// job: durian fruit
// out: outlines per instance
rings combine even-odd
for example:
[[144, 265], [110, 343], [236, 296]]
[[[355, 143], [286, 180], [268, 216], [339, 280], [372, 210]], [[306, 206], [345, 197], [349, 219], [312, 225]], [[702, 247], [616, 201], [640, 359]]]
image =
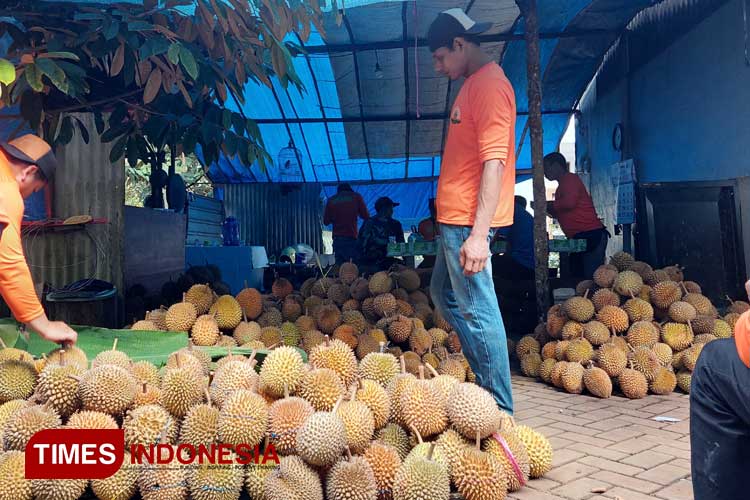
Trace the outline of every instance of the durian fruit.
[[155, 404], [159, 404], [161, 397], [161, 389], [142, 382], [140, 390], [136, 392], [133, 402], [132, 407], [135, 408], [142, 406]]
[[409, 345], [411, 350], [421, 356], [428, 352], [431, 348], [433, 344], [433, 340], [428, 331], [423, 328], [415, 328], [409, 338]]
[[243, 389], [254, 391], [258, 388], [259, 377], [254, 368], [254, 355], [250, 359], [241, 361], [230, 361], [218, 368], [215, 373], [209, 387], [211, 397], [217, 406], [221, 407], [229, 396], [236, 390]]
[[394, 480], [393, 496], [394, 500], [415, 500], [419, 499], [446, 500], [450, 499], [450, 480], [447, 465], [432, 459], [435, 448], [435, 444], [431, 444], [425, 457], [420, 456], [403, 463], [399, 469]]
[[619, 307], [621, 303], [620, 295], [607, 288], [603, 288], [594, 293], [592, 297], [592, 301], [595, 306], [596, 311], [598, 312], [602, 309], [607, 306]]
[[375, 381], [361, 378], [358, 382], [359, 386], [355, 397], [369, 408], [373, 416], [374, 429], [381, 429], [387, 424], [391, 413], [391, 401], [384, 387]]
[[568, 321], [564, 326], [561, 333], [562, 339], [568, 341], [579, 338], [583, 337], [584, 333], [584, 326], [580, 323], [573, 321]]
[[359, 376], [364, 379], [374, 380], [385, 388], [390, 382], [399, 372], [399, 364], [397, 359], [392, 354], [381, 352], [384, 348], [384, 343], [380, 342], [380, 352], [367, 354], [361, 361], [359, 365]]
[[350, 298], [350, 294], [349, 287], [341, 283], [335, 283], [328, 289], [328, 299], [341, 308], [345, 302]]
[[609, 398], [612, 393], [612, 382], [610, 377], [603, 369], [593, 366], [593, 363], [590, 363], [588, 368], [584, 372], [583, 377], [583, 381], [586, 388], [590, 393], [600, 398]]
[[146, 320], [141, 320], [134, 322], [130, 328], [130, 330], [137, 331], [151, 331], [151, 332], [160, 330], [154, 322]]
[[645, 376], [641, 372], [631, 368], [625, 368], [618, 377], [618, 382], [621, 390], [626, 397], [630, 399], [640, 399], [646, 396], [649, 387]]
[[283, 277], [277, 277], [272, 284], [272, 293], [276, 298], [280, 299], [284, 299], [290, 294], [294, 291], [292, 283], [287, 279]]
[[476, 447], [465, 446], [458, 461], [457, 467], [452, 468], [452, 477], [459, 493], [467, 500], [505, 500], [508, 488], [508, 481], [505, 470], [501, 462], [496, 459], [494, 455], [481, 450], [481, 440], [477, 436]]
[[692, 372], [683, 370], [676, 373], [676, 379], [677, 385], [683, 392], [690, 393], [691, 382]]
[[421, 283], [421, 279], [419, 275], [415, 270], [411, 269], [406, 269], [396, 274], [396, 281], [399, 287], [404, 289], [410, 293], [417, 291], [420, 287]]
[[275, 464], [254, 464], [252, 463], [247, 466], [245, 481], [245, 489], [251, 500], [266, 500], [264, 485], [266, 479], [276, 468]]
[[239, 389], [229, 396], [220, 410], [217, 427], [219, 441], [225, 443], [235, 445], [243, 444], [252, 447], [260, 443], [266, 433], [268, 421], [268, 407], [264, 398], [258, 394], [244, 389]]
[[682, 298], [682, 291], [680, 287], [676, 282], [670, 281], [663, 281], [655, 284], [652, 288], [650, 296], [653, 305], [661, 309], [667, 309], [674, 303], [678, 301]]
[[167, 330], [166, 317], [167, 309], [162, 306], [158, 309], [148, 312], [145, 317], [145, 321], [148, 321], [152, 323], [156, 326], [158, 330]]
[[610, 337], [610, 330], [601, 322], [594, 320], [583, 325], [583, 337], [593, 346], [600, 346], [609, 341]]
[[667, 323], [662, 326], [662, 341], [670, 346], [675, 351], [681, 351], [690, 346], [694, 339], [694, 335], [689, 325], [678, 323]]
[[158, 369], [155, 365], [147, 361], [139, 361], [130, 365], [130, 371], [138, 383], [145, 383], [154, 386], [159, 386], [161, 382]]
[[568, 362], [564, 361], [559, 361], [555, 363], [552, 369], [550, 376], [551, 383], [558, 388], [563, 388], [562, 376], [564, 372], [567, 367]]
[[552, 468], [552, 459], [553, 451], [552, 446], [547, 438], [543, 435], [530, 427], [524, 425], [520, 425], [513, 428], [516, 435], [523, 443], [526, 449], [530, 463], [530, 468], [529, 477], [535, 479], [543, 477]]
[[342, 324], [334, 330], [332, 337], [341, 341], [348, 345], [353, 351], [358, 346], [359, 340], [356, 332], [352, 326], [344, 324]]
[[310, 316], [306, 314], [299, 317], [295, 322], [295, 326], [303, 333], [311, 331], [317, 328], [316, 320]]
[[[543, 360], [550, 359], [556, 359], [556, 347], [559, 341], [550, 341], [544, 345], [542, 349], [541, 356]], [[609, 332], [606, 331], [606, 328], [603, 329], [607, 332], [607, 337], [609, 337]], [[596, 327], [592, 327], [592, 330], [598, 328]], [[591, 322], [586, 324], [588, 325], [594, 322]], [[599, 325], [604, 326], [599, 323]], [[586, 335], [586, 333], [583, 334]]]
[[703, 348], [703, 344], [695, 344], [682, 352], [682, 363], [685, 368], [690, 371], [694, 371], [697, 361]]
[[[448, 427], [448, 415], [446, 409], [446, 401], [441, 392], [429, 381], [424, 379], [424, 367], [420, 365], [419, 372], [420, 377], [405, 388], [400, 397], [399, 406], [401, 417], [406, 426], [416, 430], [424, 437], [428, 437], [440, 434]], [[467, 398], [463, 392], [456, 397], [464, 396], [463, 400], [459, 402], [459, 410], [461, 404], [465, 404]]]
[[86, 353], [76, 346], [69, 346], [65, 348], [58, 348], [47, 354], [47, 364], [62, 364], [61, 360], [64, 356], [65, 364], [76, 364], [85, 369], [89, 369], [89, 362]]
[[637, 272], [626, 270], [619, 273], [613, 284], [613, 290], [622, 296], [631, 297], [639, 294], [644, 283], [642, 278]]
[[64, 427], [68, 429], [118, 429], [119, 426], [112, 416], [104, 413], [92, 411], [80, 411], [71, 415], [68, 419]]
[[[735, 327], [735, 326], [740, 317], [740, 315], [736, 313], [729, 313], [724, 316], [723, 319], [730, 327], [733, 332]], [[693, 326], [695, 330], [695, 326], [693, 322]]]
[[584, 364], [593, 359], [595, 353], [593, 348], [589, 341], [584, 338], [579, 338], [577, 339], [571, 340], [566, 350], [566, 357], [568, 361], [573, 362], [582, 363]]
[[32, 482], [25, 477], [25, 452], [16, 450], [14, 451], [6, 451], [0, 455], [0, 500], [32, 500]]
[[363, 455], [363, 457], [371, 467], [375, 481], [378, 494], [377, 496], [378, 500], [392, 500], [393, 486], [397, 472], [403, 462], [397, 450], [392, 446], [375, 441], [371, 443]]
[[597, 286], [593, 280], [583, 280], [576, 285], [576, 295], [583, 297], [588, 292], [590, 293], [597, 290]]
[[206, 398], [207, 402], [193, 406], [188, 412], [182, 422], [180, 427], [179, 442], [192, 445], [196, 447], [203, 445], [209, 447], [217, 441], [218, 431], [218, 427], [219, 409], [212, 405], [210, 394], [206, 394]]
[[528, 377], [536, 377], [539, 375], [539, 371], [542, 361], [541, 355], [534, 353], [528, 355], [521, 359], [521, 370], [524, 375]]
[[316, 411], [307, 400], [295, 396], [291, 398], [288, 394], [288, 388], [285, 388], [285, 397], [276, 401], [270, 406], [268, 416], [268, 434], [277, 452], [282, 455], [291, 455], [296, 454], [296, 439], [297, 433], [308, 417], [309, 417]]
[[731, 305], [727, 309], [728, 313], [740, 314], [740, 315], [750, 309], [750, 303], [743, 301], [735, 301], [727, 297]]
[[230, 462], [217, 467], [209, 462], [197, 463], [189, 470], [187, 479], [190, 500], [235, 500], [239, 498], [244, 482], [245, 476], [244, 467], [236, 462], [237, 457], [234, 453], [230, 453], [225, 459]]
[[261, 330], [261, 335], [260, 339], [266, 348], [273, 348], [282, 344], [283, 344], [283, 334], [280, 328], [274, 327], [263, 327]]
[[9, 359], [0, 363], [0, 403], [4, 403], [16, 399], [27, 399], [33, 394], [36, 387], [38, 379], [36, 369], [32, 363], [15, 359]]
[[629, 319], [627, 313], [622, 309], [618, 307], [608, 305], [599, 310], [596, 317], [598, 321], [604, 324], [608, 329], [613, 330], [618, 333], [623, 333], [629, 328]]
[[533, 353], [540, 354], [541, 348], [539, 341], [530, 335], [526, 335], [520, 339], [516, 346], [516, 353], [519, 359], [520, 359], [529, 354]]
[[342, 319], [342, 315], [339, 309], [335, 305], [331, 304], [329, 305], [324, 305], [318, 308], [316, 312], [316, 320], [319, 330], [326, 334], [330, 335], [341, 325]]
[[304, 362], [299, 352], [295, 347], [284, 346], [275, 349], [267, 355], [262, 365], [260, 372], [260, 381], [264, 387], [264, 391], [276, 397], [280, 397], [284, 395], [285, 386], [290, 391], [295, 391], [304, 374]]
[[124, 429], [126, 447], [138, 444], [146, 446], [159, 442], [166, 442], [173, 445], [176, 442], [178, 434], [178, 424], [170, 414], [165, 409], [158, 405], [144, 405], [129, 411], [124, 420], [122, 428]]
[[666, 395], [672, 393], [675, 389], [677, 385], [677, 378], [671, 368], [660, 366], [655, 373], [652, 381], [650, 381], [649, 386], [650, 391], [654, 394], [661, 395]]
[[278, 309], [272, 306], [264, 307], [264, 312], [257, 320], [258, 324], [264, 329], [268, 327], [280, 328], [283, 322], [283, 317]]
[[88, 480], [82, 479], [59, 479], [49, 480], [33, 479], [31, 483], [33, 498], [36, 500], [76, 500], [82, 496], [85, 491], [88, 484]]
[[610, 342], [627, 354], [630, 350], [629, 345], [625, 337], [620, 336], [615, 334], [613, 334], [610, 340]]
[[356, 310], [351, 310], [349, 311], [344, 311], [342, 314], [342, 323], [351, 326], [358, 335], [364, 333], [365, 327], [368, 325], [362, 313]]
[[574, 394], [581, 394], [584, 386], [583, 383], [584, 367], [579, 363], [569, 362], [563, 371], [561, 378], [563, 388], [569, 393]]
[[[233, 330], [239, 325], [243, 318], [243, 310], [239, 302], [232, 295], [223, 295], [216, 300], [209, 310], [209, 314], [215, 317], [219, 328], [223, 330]], [[249, 313], [247, 316], [250, 317]]]
[[660, 337], [659, 332], [651, 322], [647, 321], [639, 321], [632, 324], [629, 329], [626, 337], [629, 344], [634, 347], [639, 347], [643, 346], [651, 348], [659, 341]]
[[357, 376], [358, 366], [356, 357], [353, 351], [344, 343], [336, 339], [330, 340], [327, 337], [325, 343], [315, 347], [310, 353], [309, 358], [310, 365], [314, 368], [329, 368], [335, 371], [339, 376], [343, 384], [347, 387], [355, 380]]
[[671, 364], [673, 356], [673, 352], [670, 346], [664, 343], [659, 342], [652, 347], [652, 350], [662, 365]]
[[[3, 431], [6, 423], [17, 411], [31, 404], [25, 400], [19, 399], [15, 399], [7, 402], [0, 405], [0, 443], [1, 443], [2, 436]], [[0, 445], [0, 451], [2, 448], [1, 444]]]
[[650, 347], [642, 346], [634, 349], [628, 356], [631, 367], [642, 373], [648, 382], [654, 381], [653, 380], [657, 370], [661, 366], [659, 360]]
[[710, 300], [702, 294], [692, 293], [688, 293], [681, 299], [685, 302], [689, 303], [695, 308], [698, 315], [705, 316], [716, 317], [716, 311]]
[[281, 457], [278, 467], [269, 474], [264, 483], [264, 497], [268, 500], [323, 500], [324, 496], [320, 478], [317, 472], [310, 467], [298, 456]]
[[555, 346], [555, 359], [559, 361], [565, 360], [565, 355], [568, 347], [570, 343], [567, 339], [562, 341], [558, 341]]
[[588, 290], [584, 293], [584, 297], [573, 297], [567, 300], [563, 304], [563, 312], [571, 319], [580, 323], [584, 323], [592, 319], [595, 313], [595, 308], [593, 303], [588, 298]]
[[553, 358], [548, 358], [543, 361], [539, 368], [539, 377], [546, 383], [551, 383], [552, 370], [557, 362], [557, 360]]
[[336, 462], [327, 475], [326, 486], [326, 498], [330, 500], [374, 500], [378, 493], [376, 480], [372, 468], [367, 460], [359, 456], [354, 456], [347, 450], [348, 459], [341, 459]]
[[[482, 446], [483, 451], [491, 455], [500, 462], [503, 467], [507, 481], [509, 492], [519, 491], [529, 479], [531, 466], [529, 457], [524, 444], [520, 439], [513, 428], [504, 430], [500, 430], [492, 436], [486, 439]], [[511, 461], [515, 461], [515, 466]]]
[[158, 450], [160, 460], [156, 460], [154, 464], [148, 464], [141, 468], [138, 477], [138, 488], [143, 500], [184, 500], [188, 498], [188, 488], [187, 477], [189, 469], [178, 461], [177, 450], [173, 446], [170, 454]]
[[670, 305], [668, 312], [669, 316], [674, 322], [681, 323], [688, 323], [696, 319], [697, 315], [697, 312], [694, 306], [686, 302], [678, 301]]
[[729, 338], [733, 336], [733, 330], [726, 321], [718, 319], [714, 320], [713, 330], [710, 332], [717, 338]]
[[396, 313], [398, 306], [396, 299], [391, 293], [385, 293], [375, 297], [373, 301], [373, 306], [376, 313], [379, 317], [388, 317]]
[[374, 353], [379, 353], [380, 349], [379, 344], [380, 344], [379, 340], [372, 335], [368, 331], [368, 333], [360, 335], [358, 339], [358, 344], [356, 350], [355, 350], [357, 358], [361, 361], [369, 354]]
[[393, 288], [394, 284], [390, 275], [387, 272], [381, 271], [374, 274], [369, 281], [369, 290], [372, 295], [376, 296], [390, 292]]
[[329, 368], [314, 368], [304, 374], [297, 391], [298, 396], [308, 401], [316, 411], [331, 411], [337, 401], [344, 395], [346, 388], [337, 373]]
[[456, 386], [448, 399], [446, 410], [451, 423], [455, 429], [468, 439], [476, 438], [477, 431], [482, 439], [490, 435], [500, 427], [503, 416], [493, 396], [486, 390], [475, 384], [466, 382]]
[[172, 305], [167, 311], [165, 318], [166, 330], [178, 332], [188, 332], [190, 331], [198, 316], [197, 310], [194, 305], [188, 302], [187, 303], [183, 297], [183, 302]]
[[346, 428], [342, 420], [337, 413], [339, 403], [337, 403], [331, 412], [317, 412], [307, 418], [297, 432], [296, 445], [298, 455], [308, 463], [315, 466], [322, 467], [333, 465], [347, 447]]
[[112, 349], [100, 352], [92, 361], [91, 367], [93, 368], [104, 365], [112, 365], [130, 369], [131, 361], [127, 354], [121, 351], [116, 350], [118, 338], [115, 338]]
[[201, 315], [192, 326], [190, 338], [195, 345], [202, 346], [213, 346], [219, 341], [221, 334], [218, 324], [212, 315]]
[[180, 418], [184, 417], [192, 406], [198, 404], [202, 401], [206, 384], [206, 380], [201, 373], [187, 366], [180, 366], [181, 362], [178, 357], [177, 367], [165, 370], [163, 376], [161, 389], [162, 389], [161, 405], [174, 416]]
[[399, 457], [403, 460], [407, 457], [412, 447], [410, 443], [409, 437], [404, 429], [400, 425], [393, 423], [388, 423], [386, 426], [376, 432], [374, 442], [376, 442], [390, 446], [397, 450]]
[[550, 308], [547, 313], [545, 326], [548, 333], [552, 338], [560, 338], [561, 333], [564, 326], [568, 319], [566, 315], [562, 311], [562, 305], [557, 304]]
[[210, 286], [203, 284], [195, 284], [186, 292], [185, 301], [191, 303], [195, 307], [197, 315], [205, 315], [209, 310], [214, 300], [214, 293]]
[[343, 283], [349, 286], [359, 277], [359, 270], [356, 264], [350, 261], [342, 264], [339, 269], [339, 277]]
[[654, 317], [654, 310], [650, 303], [638, 297], [633, 297], [625, 302], [623, 308], [627, 314], [632, 324], [640, 321], [652, 321]]
[[595, 359], [599, 367], [603, 369], [610, 377], [618, 377], [627, 366], [627, 354], [613, 343], [606, 343], [598, 348]]
[[632, 255], [628, 253], [623, 251], [619, 251], [613, 255], [610, 259], [610, 264], [616, 267], [620, 271], [629, 270], [636, 262]]
[[281, 310], [282, 316], [285, 321], [294, 323], [302, 314], [302, 307], [299, 302], [291, 298], [287, 298], [282, 305], [282, 309]]
[[607, 289], [612, 287], [619, 273], [617, 267], [610, 265], [603, 265], [596, 269], [593, 275], [593, 280], [596, 285], [603, 289]]
[[84, 410], [103, 412], [115, 416], [119, 416], [130, 407], [138, 390], [138, 384], [129, 371], [118, 366], [108, 365], [101, 365], [84, 373], [79, 382], [79, 396]]
[[46, 406], [34, 405], [29, 405], [14, 412], [10, 418], [6, 421], [2, 436], [3, 449], [7, 451], [12, 450], [24, 451], [29, 441], [36, 432], [46, 429], [52, 429], [60, 427], [62, 422], [58, 414], [52, 409]]

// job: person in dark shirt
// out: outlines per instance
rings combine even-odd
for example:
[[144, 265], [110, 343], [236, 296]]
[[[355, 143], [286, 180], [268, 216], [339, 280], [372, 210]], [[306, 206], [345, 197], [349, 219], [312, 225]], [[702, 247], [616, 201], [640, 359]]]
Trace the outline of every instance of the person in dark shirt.
[[375, 204], [376, 215], [368, 219], [362, 226], [358, 239], [359, 265], [368, 270], [383, 270], [400, 261], [387, 257], [387, 246], [389, 242], [405, 243], [404, 235], [401, 223], [393, 218], [393, 208], [400, 205], [387, 197], [380, 197]]
[[353, 191], [349, 183], [341, 183], [338, 188], [337, 194], [329, 199], [326, 205], [324, 215], [324, 225], [333, 225], [332, 235], [333, 239], [333, 249], [337, 264], [356, 260], [357, 240], [358, 233], [357, 228], [358, 217], [366, 220], [371, 216], [361, 195]]
[[499, 229], [496, 234], [497, 239], [505, 239], [508, 243], [508, 250], [503, 254], [493, 256], [493, 274], [500, 278], [514, 280], [529, 280], [534, 279], [535, 258], [534, 249], [534, 236], [533, 232], [534, 222], [533, 216], [526, 210], [527, 200], [521, 196], [515, 196], [515, 200], [513, 224]]

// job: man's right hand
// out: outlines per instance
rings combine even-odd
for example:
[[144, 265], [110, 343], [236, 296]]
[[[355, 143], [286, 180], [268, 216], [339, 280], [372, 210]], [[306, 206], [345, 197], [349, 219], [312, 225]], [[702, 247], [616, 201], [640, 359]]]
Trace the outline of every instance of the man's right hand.
[[49, 321], [44, 315], [28, 323], [30, 327], [46, 340], [67, 346], [73, 346], [77, 341], [77, 332], [68, 326], [66, 323], [58, 321]]
[[748, 300], [750, 300], [750, 280], [748, 280], [745, 284], [745, 286], [746, 292], [748, 296]]

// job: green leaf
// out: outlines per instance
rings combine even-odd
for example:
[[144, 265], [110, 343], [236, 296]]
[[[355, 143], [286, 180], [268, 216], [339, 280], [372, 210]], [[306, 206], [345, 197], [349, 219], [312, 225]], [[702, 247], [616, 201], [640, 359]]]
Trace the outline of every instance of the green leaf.
[[153, 25], [147, 22], [143, 21], [132, 21], [128, 23], [128, 29], [131, 31], [146, 31], [153, 30]]
[[73, 124], [69, 115], [63, 118], [61, 125], [59, 133], [55, 141], [57, 144], [64, 145], [68, 144], [72, 140], [73, 134]]
[[256, 139], [260, 137], [260, 131], [256, 122], [251, 119], [247, 119], [246, 124], [246, 130], [248, 134], [251, 138]]
[[126, 144], [129, 136], [124, 135], [119, 138], [112, 148], [109, 156], [111, 163], [116, 163], [124, 155], [125, 149]]
[[181, 47], [180, 43], [172, 43], [169, 47], [167, 54], [167, 56], [170, 62], [175, 65], [179, 64], [179, 59]]
[[115, 38], [119, 32], [120, 27], [120, 23], [115, 20], [112, 20], [103, 33], [106, 40], [111, 40]]
[[76, 13], [74, 16], [74, 20], [100, 20], [104, 19], [102, 14], [94, 13]]
[[102, 143], [109, 143], [129, 130], [131, 124], [123, 123], [110, 128], [102, 134], [101, 139]]
[[232, 116], [232, 112], [228, 109], [224, 109], [222, 112], [222, 124], [224, 129], [228, 130], [230, 129], [232, 125], [231, 120]]
[[15, 69], [14, 65], [7, 60], [0, 58], [0, 83], [8, 85], [15, 81]]
[[245, 119], [238, 113], [232, 113], [232, 125], [236, 133], [240, 135], [244, 135], [245, 131]]
[[98, 134], [101, 135], [104, 130], [105, 126], [101, 111], [97, 109], [94, 113], [94, 116], [96, 128]]
[[76, 117], [74, 117], [78, 125], [78, 127], [81, 133], [81, 136], [85, 144], [88, 144], [90, 139], [88, 130], [80, 119]]
[[24, 74], [27, 81], [29, 85], [33, 90], [37, 92], [41, 92], [44, 87], [42, 80], [42, 74], [34, 63], [29, 63], [31, 64], [26, 65]]
[[68, 87], [67, 77], [62, 69], [52, 59], [42, 58], [38, 58], [36, 61], [36, 65], [41, 72], [48, 77], [54, 86], [64, 93], [67, 93]]
[[76, 61], [80, 61], [80, 58], [75, 54], [70, 52], [60, 51], [53, 52], [48, 52], [39, 57], [43, 58], [64, 59], [70, 59]]
[[21, 115], [30, 125], [35, 131], [40, 123], [43, 106], [41, 94], [34, 92], [28, 91], [23, 94], [20, 104], [20, 111]]
[[131, 136], [128, 140], [127, 144], [127, 148], [126, 157], [129, 165], [133, 166], [137, 165], [138, 158], [139, 154], [137, 140], [135, 136]]
[[192, 53], [188, 49], [181, 45], [179, 55], [182, 66], [191, 78], [194, 80], [198, 77], [198, 67], [195, 59]]

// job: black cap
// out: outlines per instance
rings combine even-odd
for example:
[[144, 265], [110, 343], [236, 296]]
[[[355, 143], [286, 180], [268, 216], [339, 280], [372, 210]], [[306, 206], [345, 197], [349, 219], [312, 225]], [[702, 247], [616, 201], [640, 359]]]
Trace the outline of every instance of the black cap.
[[428, 45], [431, 52], [434, 52], [441, 47], [452, 48], [454, 38], [469, 35], [477, 35], [485, 32], [492, 27], [492, 23], [488, 22], [482, 23], [478, 23], [473, 20], [460, 8], [453, 8], [440, 13], [430, 26], [427, 35]]
[[387, 207], [395, 207], [401, 205], [398, 203], [396, 203], [392, 201], [389, 197], [380, 197], [375, 203], [375, 210], [378, 211], [378, 212]]
[[53, 181], [57, 167], [57, 161], [50, 145], [42, 139], [32, 134], [27, 134], [8, 142], [4, 141], [0, 142], [0, 147], [9, 155], [16, 159], [27, 163], [36, 165], [48, 181]]

